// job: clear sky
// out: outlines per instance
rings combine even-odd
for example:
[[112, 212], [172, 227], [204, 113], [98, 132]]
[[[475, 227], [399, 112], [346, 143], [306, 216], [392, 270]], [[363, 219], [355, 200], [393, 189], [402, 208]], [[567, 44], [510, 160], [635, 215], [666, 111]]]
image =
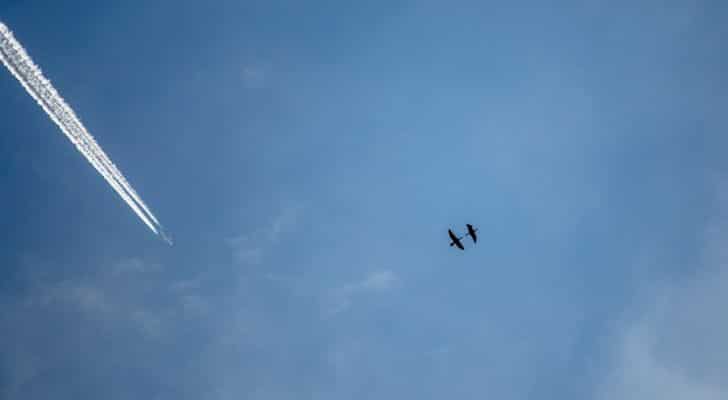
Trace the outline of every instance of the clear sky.
[[[176, 240], [173, 248], [156, 238], [105, 183], [5, 69], [0, 72], [0, 223], [0, 399], [317, 399], [552, 399], [556, 400], [667, 399], [715, 400], [728, 398], [728, 313], [728, 135], [728, 4], [724, 1], [462, 1], [193, 1], [183, 0], [71, 1], [0, 1], [1, 17]], [[461, 252], [448, 246], [447, 228], [463, 231], [465, 222], [479, 226], [480, 241]]]

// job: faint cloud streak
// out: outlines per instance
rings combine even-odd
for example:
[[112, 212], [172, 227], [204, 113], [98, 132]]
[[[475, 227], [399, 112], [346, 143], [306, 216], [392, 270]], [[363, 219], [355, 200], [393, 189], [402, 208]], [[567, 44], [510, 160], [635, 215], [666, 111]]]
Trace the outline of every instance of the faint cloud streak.
[[301, 207], [297, 205], [286, 207], [268, 223], [265, 227], [249, 233], [227, 238], [226, 242], [231, 249], [234, 260], [239, 264], [258, 265], [263, 262], [265, 253], [268, 249], [279, 241], [281, 236], [290, 231], [296, 226], [299, 218]]
[[394, 289], [401, 283], [399, 278], [392, 270], [380, 270], [372, 273], [360, 281], [347, 284], [333, 290], [326, 296], [323, 302], [322, 311], [325, 317], [331, 317], [347, 310], [351, 306], [354, 297], [368, 293], [380, 293], [389, 291]]
[[728, 316], [725, 312], [725, 307], [728, 302], [728, 253], [724, 250], [728, 244], [728, 204], [725, 199], [728, 188], [724, 181], [719, 187], [718, 193], [719, 205], [715, 216], [707, 230], [701, 265], [697, 269], [699, 276], [687, 282], [677, 282], [659, 287], [653, 291], [650, 302], [639, 311], [638, 316], [619, 326], [610, 347], [611, 355], [609, 373], [597, 387], [595, 395], [596, 400], [620, 399], [701, 400], [715, 400], [728, 398], [728, 384], [725, 379], [728, 374], [728, 353], [724, 352], [725, 340], [728, 335]]

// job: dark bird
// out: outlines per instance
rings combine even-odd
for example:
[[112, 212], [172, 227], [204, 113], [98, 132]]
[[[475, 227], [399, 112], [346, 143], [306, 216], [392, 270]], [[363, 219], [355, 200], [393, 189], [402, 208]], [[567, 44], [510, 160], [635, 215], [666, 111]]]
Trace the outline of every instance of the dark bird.
[[[448, 233], [451, 240], [450, 247], [455, 246], [464, 251], [464, 247], [461, 241], [463, 237], [459, 237], [450, 229], [448, 229]], [[467, 234], [464, 236], [469, 236], [473, 239], [473, 243], [477, 243], [477, 237], [476, 232], [479, 230], [475, 228], [470, 224], [466, 224], [467, 230]]]
[[452, 231], [451, 229], [448, 229], [448, 232], [449, 236], [452, 241], [450, 244], [451, 248], [453, 246], [457, 246], [459, 249], [464, 250], [464, 248], [461, 241], [459, 240], [462, 238], [457, 237]]
[[468, 232], [468, 234], [472, 239], [475, 244], [477, 241], [477, 234], [476, 236], [477, 229], [474, 229], [472, 225], [470, 224], [466, 224]]

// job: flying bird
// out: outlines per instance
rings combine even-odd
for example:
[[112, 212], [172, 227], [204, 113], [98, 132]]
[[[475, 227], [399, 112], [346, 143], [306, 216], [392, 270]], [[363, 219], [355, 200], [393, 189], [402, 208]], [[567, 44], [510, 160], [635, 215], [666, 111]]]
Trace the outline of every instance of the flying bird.
[[461, 241], [462, 238], [469, 235], [475, 244], [477, 241], [477, 237], [476, 233], [478, 229], [473, 227], [474, 226], [470, 224], [466, 224], [467, 231], [466, 235], [462, 237], [458, 237], [451, 229], [448, 229], [448, 233], [451, 240], [450, 247], [455, 246], [464, 251], [464, 247]]
[[468, 234], [472, 239], [475, 244], [477, 241], [477, 234], [476, 236], [477, 229], [474, 228], [473, 225], [469, 224], [466, 224], [467, 230], [468, 230]]
[[448, 229], [448, 233], [450, 238], [452, 241], [450, 244], [451, 248], [453, 246], [457, 246], [459, 249], [464, 250], [464, 247], [461, 241], [462, 237], [457, 237], [452, 231], [451, 229]]

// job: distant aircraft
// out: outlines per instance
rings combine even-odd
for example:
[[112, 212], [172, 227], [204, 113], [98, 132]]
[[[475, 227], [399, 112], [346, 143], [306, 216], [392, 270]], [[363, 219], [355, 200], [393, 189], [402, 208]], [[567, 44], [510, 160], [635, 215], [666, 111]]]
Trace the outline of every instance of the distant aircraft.
[[[464, 250], [464, 247], [461, 241], [463, 237], [459, 237], [453, 233], [452, 229], [448, 229], [448, 233], [451, 240], [450, 246], [457, 246], [459, 249]], [[468, 233], [464, 236], [470, 236], [475, 244], [477, 241], [477, 237], [476, 232], [479, 230], [475, 228], [470, 224], [466, 224], [467, 229]]]
[[162, 226], [161, 225], [158, 227], [161, 238], [168, 244], [168, 245], [173, 246], [173, 242], [172, 238], [168, 235]]

